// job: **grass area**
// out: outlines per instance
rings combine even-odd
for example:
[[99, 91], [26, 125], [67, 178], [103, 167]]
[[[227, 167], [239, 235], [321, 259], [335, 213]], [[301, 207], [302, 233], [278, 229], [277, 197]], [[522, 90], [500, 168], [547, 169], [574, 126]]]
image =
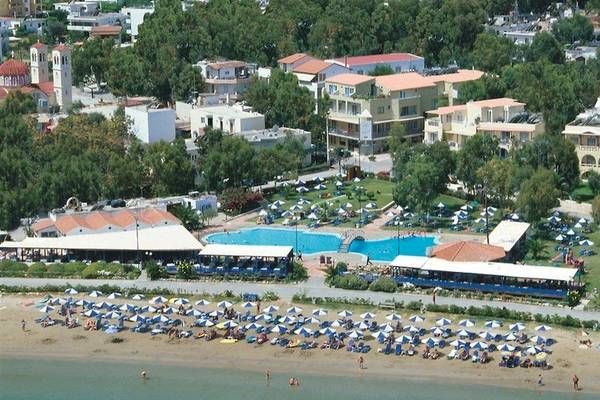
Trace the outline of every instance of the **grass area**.
[[594, 194], [590, 187], [589, 187], [587, 183], [583, 183], [577, 187], [572, 193], [572, 197], [576, 200], [578, 201], [589, 202], [594, 198]]

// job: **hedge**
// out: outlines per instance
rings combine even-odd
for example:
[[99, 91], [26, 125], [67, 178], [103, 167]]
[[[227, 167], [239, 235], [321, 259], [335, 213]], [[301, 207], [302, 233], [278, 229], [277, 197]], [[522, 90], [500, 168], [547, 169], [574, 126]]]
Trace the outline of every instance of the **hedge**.
[[366, 290], [369, 286], [369, 282], [359, 276], [355, 275], [336, 275], [332, 280], [332, 286], [343, 289], [358, 290]]
[[109, 278], [117, 277], [121, 278], [136, 279], [139, 275], [139, 270], [131, 265], [118, 263], [96, 262], [89, 265], [81, 262], [58, 263], [46, 264], [40, 262], [36, 262], [28, 266], [27, 264], [9, 260], [0, 261], [0, 276], [11, 277], [34, 277], [38, 278], [45, 277], [53, 277], [94, 279], [102, 277]]
[[383, 292], [392, 293], [397, 290], [397, 284], [392, 278], [382, 276], [376, 280], [371, 283], [368, 290], [379, 292]]

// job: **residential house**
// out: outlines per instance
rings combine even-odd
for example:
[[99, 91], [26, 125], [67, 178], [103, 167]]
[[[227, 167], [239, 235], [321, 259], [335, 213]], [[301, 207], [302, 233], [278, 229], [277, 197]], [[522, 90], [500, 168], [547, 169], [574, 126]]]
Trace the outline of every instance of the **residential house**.
[[132, 121], [132, 125], [130, 131], [144, 143], [153, 143], [163, 141], [169, 143], [175, 140], [175, 110], [168, 108], [153, 108], [146, 105], [131, 107], [125, 107], [125, 115]]
[[[321, 94], [324, 87], [326, 79], [342, 73], [350, 72], [349, 69], [340, 65], [323, 61], [318, 59], [311, 59], [293, 68], [292, 71], [297, 78], [299, 86], [307, 88], [312, 95], [316, 103], [321, 98]], [[316, 107], [315, 111], [319, 111]]]
[[54, 3], [53, 6], [55, 10], [60, 10], [66, 12], [68, 16], [76, 16], [76, 17], [93, 15], [98, 13], [99, 7], [98, 2], [94, 1], [74, 1], [72, 2], [66, 2]]
[[148, 7], [123, 7], [120, 12], [126, 16], [125, 24], [126, 28], [126, 32], [131, 36], [131, 40], [134, 44], [136, 42], [139, 31], [139, 27], [144, 21], [145, 16], [154, 12], [154, 6], [150, 6]]
[[72, 31], [87, 32], [91, 32], [92, 28], [105, 25], [117, 25], [124, 26], [128, 17], [120, 13], [107, 13], [105, 14], [78, 16], [70, 15], [66, 18], [68, 22], [67, 26], [67, 30]]
[[293, 69], [306, 62], [314, 59], [314, 58], [304, 53], [296, 53], [278, 60], [278, 66], [285, 72], [292, 72]]
[[240, 61], [214, 61], [204, 60], [194, 65], [199, 68], [205, 81], [208, 93], [215, 94], [230, 101], [241, 100], [245, 91], [246, 91], [252, 80], [252, 76], [256, 73], [257, 65]]
[[415, 71], [419, 72], [424, 70], [425, 65], [424, 58], [408, 53], [389, 53], [387, 54], [382, 54], [337, 58], [331, 61], [335, 63], [348, 68], [354, 73], [367, 75], [379, 66], [389, 66], [395, 73]]
[[303, 146], [305, 153], [303, 164], [306, 166], [311, 164], [311, 155], [312, 151], [311, 132], [300, 129], [295, 129], [275, 126], [275, 127], [268, 129], [251, 130], [240, 132], [237, 135], [244, 138], [256, 149], [265, 148], [271, 148], [282, 143], [289, 137], [298, 140]]
[[531, 141], [535, 136], [544, 132], [544, 122], [540, 115], [528, 113], [525, 109], [525, 105], [510, 98], [500, 98], [480, 101], [471, 101], [466, 104], [442, 107], [427, 112], [429, 117], [425, 120], [424, 142], [429, 144], [442, 140], [447, 141], [451, 148], [457, 150], [463, 147], [466, 140], [478, 133], [489, 134], [498, 137], [502, 153], [507, 155], [511, 148], [519, 146], [523, 143]]
[[22, 18], [26, 17], [35, 16], [41, 12], [42, 8], [42, 1], [38, 0], [0, 0], [0, 16], [5, 17]]
[[566, 138], [574, 143], [579, 161], [579, 167], [581, 174], [585, 176], [588, 171], [592, 170], [600, 172], [600, 97], [594, 107], [583, 112], [578, 115], [575, 120], [566, 125], [562, 133]]
[[20, 28], [24, 30], [28, 33], [37, 33], [41, 34], [43, 29], [47, 23], [45, 18], [32, 18], [10, 17], [0, 17], [0, 30], [7, 30], [13, 37]]
[[235, 134], [244, 131], [261, 129], [265, 129], [265, 122], [264, 115], [253, 111], [250, 107], [243, 106], [239, 104], [233, 105], [219, 105], [193, 108], [189, 111], [190, 115], [190, 126], [192, 139], [202, 136], [204, 128], [209, 127], [222, 130], [226, 134]]
[[455, 97], [462, 82], [477, 79], [483, 74], [479, 71], [457, 70], [456, 72], [430, 76], [413, 72], [408, 72], [375, 77], [351, 73], [340, 74], [326, 80], [325, 88], [331, 100], [330, 111], [327, 120], [327, 148], [342, 147], [352, 151], [356, 149], [370, 153], [377, 153], [385, 150], [392, 123], [399, 123], [403, 125], [407, 136], [413, 143], [422, 142], [425, 112], [436, 108], [439, 96]]

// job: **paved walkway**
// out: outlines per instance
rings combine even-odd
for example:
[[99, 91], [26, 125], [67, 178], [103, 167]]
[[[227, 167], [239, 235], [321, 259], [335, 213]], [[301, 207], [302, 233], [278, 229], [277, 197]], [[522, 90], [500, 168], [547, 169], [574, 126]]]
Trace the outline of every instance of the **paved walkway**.
[[[392, 300], [397, 301], [421, 301], [426, 304], [431, 303], [431, 296], [405, 293], [395, 293], [391, 294], [378, 292], [345, 290], [327, 287], [322, 276], [314, 276], [305, 282], [297, 284], [251, 283], [252, 282], [173, 281], [117, 280], [54, 279], [44, 278], [0, 278], [0, 285], [19, 286], [34, 288], [46, 285], [75, 285], [98, 286], [104, 284], [117, 286], [123, 289], [167, 289], [174, 292], [194, 294], [209, 293], [221, 293], [226, 290], [230, 290], [237, 294], [248, 292], [262, 294], [266, 291], [274, 291], [284, 300], [290, 302], [294, 294], [303, 293], [308, 296], [352, 299], [357, 298], [367, 299], [376, 304]], [[436, 304], [452, 304], [465, 307], [471, 306], [480, 307], [486, 306], [497, 307], [505, 307], [511, 310], [549, 315], [570, 316], [584, 320], [600, 320], [600, 312], [584, 311], [546, 305], [537, 305], [447, 297], [437, 297]]]

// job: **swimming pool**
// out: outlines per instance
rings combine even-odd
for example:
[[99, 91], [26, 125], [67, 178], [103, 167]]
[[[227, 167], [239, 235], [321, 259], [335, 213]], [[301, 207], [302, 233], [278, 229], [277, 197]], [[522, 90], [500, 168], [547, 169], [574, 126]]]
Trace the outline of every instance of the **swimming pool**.
[[[292, 246], [296, 250], [306, 255], [318, 253], [333, 252], [338, 252], [342, 243], [342, 237], [337, 234], [302, 230], [258, 227], [223, 233], [211, 234], [205, 237], [207, 243], [249, 245], [279, 245]], [[362, 254], [375, 261], [391, 261], [398, 255], [426, 255], [427, 248], [435, 244], [435, 237], [401, 237], [399, 243], [397, 238], [391, 237], [379, 240], [367, 240], [355, 239], [349, 246], [348, 251]], [[296, 249], [296, 233], [298, 248]]]

